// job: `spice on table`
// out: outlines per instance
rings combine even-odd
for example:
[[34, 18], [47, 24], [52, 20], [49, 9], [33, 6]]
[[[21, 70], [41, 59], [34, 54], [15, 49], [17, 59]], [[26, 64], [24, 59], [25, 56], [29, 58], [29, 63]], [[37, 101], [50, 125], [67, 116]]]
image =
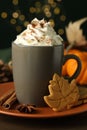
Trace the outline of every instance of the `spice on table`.
[[5, 93], [5, 94], [0, 97], [0, 105], [2, 105], [6, 100], [10, 98], [10, 97], [14, 92], [15, 90], [13, 88], [11, 89]]
[[[11, 109], [13, 104], [14, 104], [18, 101], [16, 95], [14, 88], [11, 88], [11, 89], [4, 94], [5, 95], [0, 96], [0, 106], [1, 106], [5, 109], [9, 109], [7, 110]], [[18, 105], [16, 104], [15, 109], [21, 112], [27, 113], [31, 113], [35, 111], [35, 107], [37, 107], [35, 105], [31, 105], [27, 104], [28, 105], [24, 104], [20, 104], [20, 102]]]
[[27, 104], [28, 105], [24, 104], [19, 104], [16, 108], [18, 111], [26, 113], [31, 113], [35, 111], [35, 105], [31, 105]]
[[17, 100], [15, 92], [13, 92], [11, 96], [2, 104], [2, 108], [3, 107], [6, 109], [10, 109], [14, 102]]

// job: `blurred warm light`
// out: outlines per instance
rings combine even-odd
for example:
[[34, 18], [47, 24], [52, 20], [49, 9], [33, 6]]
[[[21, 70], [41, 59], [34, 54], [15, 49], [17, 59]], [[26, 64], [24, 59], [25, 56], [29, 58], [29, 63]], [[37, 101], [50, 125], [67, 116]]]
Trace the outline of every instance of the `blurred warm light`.
[[60, 8], [56, 7], [54, 10], [54, 14], [59, 14], [60, 12]]
[[16, 30], [17, 32], [21, 32], [22, 31], [22, 27], [18, 25], [17, 27], [16, 25]]
[[14, 5], [18, 5], [18, 0], [12, 0], [12, 2]]
[[19, 18], [22, 22], [23, 21], [25, 20], [25, 16], [24, 15], [20, 15]]
[[45, 9], [44, 7], [44, 12], [48, 12], [49, 10], [50, 9], [46, 7]]
[[36, 8], [32, 7], [29, 8], [30, 13], [35, 13], [36, 12]]
[[[39, 16], [37, 17], [41, 16], [42, 18], [42, 16], [46, 19], [47, 17], [47, 20], [51, 22], [51, 26], [56, 28], [57, 32], [61, 35], [65, 34], [64, 33], [64, 30], [59, 26], [58, 25], [59, 24], [62, 22], [62, 23], [65, 22], [66, 18], [66, 17], [62, 12], [62, 8], [60, 4], [62, 3], [59, 3], [63, 0], [52, 0], [42, 1], [38, 1], [38, 0], [33, 3], [35, 4], [31, 4], [33, 5], [31, 6], [30, 7], [31, 3], [25, 2], [26, 4], [28, 3], [29, 5], [29, 7], [27, 6], [26, 5], [26, 9], [28, 7], [28, 10], [25, 14], [25, 10], [24, 10], [25, 8], [21, 8], [21, 0], [11, 0], [11, 3], [14, 8], [13, 9], [13, 10], [10, 9], [4, 10], [1, 12], [0, 13], [0, 18], [4, 20], [8, 20], [6, 21], [12, 25], [10, 26], [14, 26], [15, 30], [19, 33], [26, 27], [28, 27], [26, 26], [30, 23], [29, 22], [28, 20], [31, 14], [33, 19], [33, 15], [35, 17]], [[27, 18], [25, 17], [28, 16]], [[27, 12], [27, 16], [26, 14]], [[57, 24], [57, 27], [56, 26]]]
[[24, 25], [26, 28], [29, 23], [29, 21], [26, 21], [25, 20]]
[[12, 24], [16, 24], [16, 19], [11, 19], [10, 22]]
[[58, 31], [59, 36], [60, 35], [63, 35], [64, 33], [64, 31], [61, 27]]
[[58, 5], [57, 4], [55, 1], [54, 3], [50, 5], [54, 8]]
[[50, 19], [49, 22], [50, 22], [52, 27], [56, 26], [55, 25], [55, 23], [53, 19]]
[[2, 12], [1, 15], [2, 18], [5, 19], [6, 19], [8, 15], [7, 16], [7, 12]]
[[44, 4], [43, 9], [45, 13], [45, 10], [50, 10], [50, 5], [45, 5]]
[[46, 13], [45, 11], [45, 14], [47, 17], [51, 17], [52, 13], [51, 15], [51, 12], [47, 11]]
[[65, 21], [66, 20], [66, 16], [65, 15], [61, 15], [60, 18], [61, 21]]
[[13, 12], [12, 14], [13, 18], [18, 18], [19, 16], [20, 15], [16, 12]]
[[40, 7], [41, 5], [41, 3], [40, 2], [36, 2], [35, 5], [36, 7]]
[[54, 0], [48, 0], [49, 5], [50, 4], [53, 4], [54, 2]]

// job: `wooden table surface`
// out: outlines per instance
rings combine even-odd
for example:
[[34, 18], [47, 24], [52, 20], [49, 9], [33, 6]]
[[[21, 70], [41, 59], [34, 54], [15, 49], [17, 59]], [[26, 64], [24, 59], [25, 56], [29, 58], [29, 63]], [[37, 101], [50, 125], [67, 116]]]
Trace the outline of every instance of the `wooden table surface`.
[[21, 118], [13, 117], [0, 114], [0, 129], [3, 130], [17, 130], [15, 129], [20, 130], [87, 130], [87, 113], [83, 113], [78, 115], [72, 116], [59, 118], [45, 119], [35, 119]]

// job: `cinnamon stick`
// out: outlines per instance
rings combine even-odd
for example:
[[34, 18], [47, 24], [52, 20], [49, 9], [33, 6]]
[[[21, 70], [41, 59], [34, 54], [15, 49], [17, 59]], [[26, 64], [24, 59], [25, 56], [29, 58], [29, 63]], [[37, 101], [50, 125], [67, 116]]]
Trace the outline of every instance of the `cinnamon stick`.
[[13, 88], [11, 89], [4, 94], [4, 95], [0, 97], [0, 105], [1, 105], [13, 94], [15, 90]]
[[3, 107], [6, 109], [10, 109], [13, 104], [17, 99], [16, 97], [16, 93], [14, 91], [11, 96], [2, 104], [2, 108]]

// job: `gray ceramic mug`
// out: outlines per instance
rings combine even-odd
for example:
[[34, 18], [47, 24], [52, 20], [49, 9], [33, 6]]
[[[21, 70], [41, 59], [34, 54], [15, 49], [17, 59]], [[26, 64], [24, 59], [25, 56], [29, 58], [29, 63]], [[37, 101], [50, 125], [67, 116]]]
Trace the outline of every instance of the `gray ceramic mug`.
[[68, 55], [64, 56], [64, 48], [63, 44], [55, 46], [29, 46], [17, 45], [14, 43], [12, 43], [12, 56], [13, 72], [13, 76], [15, 88], [16, 94], [18, 99], [20, 103], [27, 104], [33, 104], [37, 106], [44, 106], [45, 104], [43, 99], [43, 95], [44, 96], [48, 94], [48, 89], [49, 79], [50, 81], [54, 73], [58, 73], [61, 76], [62, 66], [68, 59], [73, 59], [73, 57], [76, 61], [77, 59], [78, 67], [76, 71], [73, 76], [69, 78], [69, 81], [77, 77], [80, 72], [81, 68], [81, 64], [80, 60], [77, 56], [73, 55]]

